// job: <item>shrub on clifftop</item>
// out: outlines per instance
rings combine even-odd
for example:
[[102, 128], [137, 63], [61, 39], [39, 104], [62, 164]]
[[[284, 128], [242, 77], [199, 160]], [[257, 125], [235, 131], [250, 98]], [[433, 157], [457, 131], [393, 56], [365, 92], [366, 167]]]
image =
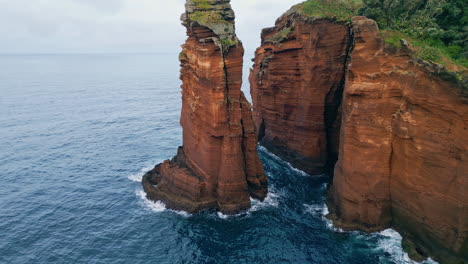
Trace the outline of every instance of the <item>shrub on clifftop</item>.
[[[377, 21], [381, 29], [394, 32], [386, 35], [394, 36], [398, 34], [408, 36], [404, 38], [410, 41], [417, 46], [422, 48], [423, 59], [429, 59], [444, 64], [444, 57], [451, 58], [453, 63], [457, 64], [464, 67], [468, 67], [468, 6], [465, 0], [363, 0], [364, 5], [359, 13]], [[389, 43], [393, 41], [391, 39], [387, 39]]]

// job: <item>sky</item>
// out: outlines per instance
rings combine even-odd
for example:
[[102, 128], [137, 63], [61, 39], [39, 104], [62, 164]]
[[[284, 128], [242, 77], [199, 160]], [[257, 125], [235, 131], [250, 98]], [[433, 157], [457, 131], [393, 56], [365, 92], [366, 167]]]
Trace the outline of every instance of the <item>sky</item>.
[[[185, 0], [13, 0], [0, 0], [0, 53], [143, 53], [152, 52], [165, 53], [180, 52], [180, 46], [186, 39], [185, 30], [180, 21], [180, 16], [183, 12]], [[273, 26], [276, 19], [293, 5], [304, 0], [230, 0], [236, 15], [237, 36], [242, 40], [248, 53], [252, 53], [259, 46], [261, 29]]]

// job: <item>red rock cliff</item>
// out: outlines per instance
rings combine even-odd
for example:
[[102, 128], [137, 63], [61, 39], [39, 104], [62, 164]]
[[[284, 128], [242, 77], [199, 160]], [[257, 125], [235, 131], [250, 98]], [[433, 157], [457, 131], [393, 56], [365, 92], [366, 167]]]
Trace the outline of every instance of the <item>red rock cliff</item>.
[[182, 17], [183, 24], [187, 29], [188, 38], [180, 55], [182, 88], [182, 105], [181, 124], [183, 128], [183, 147], [180, 147], [176, 157], [157, 166], [143, 177], [143, 185], [149, 199], [164, 201], [168, 207], [193, 212], [213, 208], [229, 214], [250, 208], [250, 197], [263, 200], [267, 192], [266, 178], [256, 150], [256, 135], [251, 113], [251, 107], [241, 91], [243, 55], [244, 51], [241, 43], [234, 34], [234, 15], [228, 0], [208, 0], [204, 2], [188, 0], [186, 6], [186, 12]]
[[327, 19], [309, 19], [296, 13], [294, 8], [278, 19], [275, 27], [262, 31], [262, 46], [256, 51], [255, 64], [250, 76], [251, 88], [254, 105], [254, 117], [262, 144], [297, 167], [311, 173], [325, 172], [326, 165], [333, 165], [338, 156], [328, 200], [331, 218], [343, 228], [374, 231], [393, 226], [404, 235], [405, 248], [414, 251], [412, 255], [433, 256], [442, 263], [468, 263], [468, 99], [461, 95], [456, 78], [442, 67], [416, 59], [408, 46], [398, 49], [385, 45], [375, 22], [363, 17], [355, 17], [350, 25]]
[[320, 174], [326, 172], [328, 165], [333, 165], [337, 158], [339, 127], [339, 117], [338, 112], [341, 101], [342, 87], [348, 50], [350, 46], [350, 27], [345, 23], [336, 23], [328, 19], [312, 19], [291, 10], [277, 20], [275, 27], [264, 29], [262, 33], [262, 46], [256, 50], [255, 62], [250, 78], [254, 109], [254, 117], [259, 133], [259, 139], [268, 149], [297, 167], [311, 174]]
[[458, 93], [455, 80], [437, 66], [413, 59], [408, 49], [397, 51], [386, 46], [374, 21], [356, 16], [353, 20], [354, 44], [344, 92], [340, 151], [331, 192], [332, 210], [337, 216], [340, 224], [351, 228], [378, 229], [392, 225], [413, 242], [420, 253], [435, 255], [444, 263], [456, 259], [468, 261], [468, 101]]

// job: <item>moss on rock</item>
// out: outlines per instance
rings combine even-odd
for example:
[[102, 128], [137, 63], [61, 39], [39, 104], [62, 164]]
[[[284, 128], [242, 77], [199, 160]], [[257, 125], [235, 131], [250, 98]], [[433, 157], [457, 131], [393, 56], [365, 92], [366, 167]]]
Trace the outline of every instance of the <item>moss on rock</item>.
[[235, 17], [228, 0], [187, 0], [187, 11], [182, 20], [185, 24], [190, 26], [196, 24], [206, 27], [213, 31], [214, 34], [218, 36], [214, 43], [222, 48], [223, 52], [227, 51], [231, 47], [238, 44], [238, 40], [235, 34], [234, 18]]
[[287, 39], [292, 30], [291, 28], [284, 28], [273, 36], [265, 41], [266, 43], [270, 42], [269, 43], [277, 44], [282, 42]]
[[356, 16], [358, 12], [363, 5], [362, 0], [309, 0], [295, 6], [298, 12], [309, 17], [318, 18], [332, 18], [338, 21], [346, 21], [350, 22], [352, 17]]

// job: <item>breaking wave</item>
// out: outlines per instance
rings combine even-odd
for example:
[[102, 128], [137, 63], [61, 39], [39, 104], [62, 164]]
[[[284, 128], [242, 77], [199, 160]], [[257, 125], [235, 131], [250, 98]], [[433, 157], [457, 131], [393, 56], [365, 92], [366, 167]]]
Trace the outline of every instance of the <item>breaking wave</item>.
[[[410, 259], [407, 253], [403, 251], [402, 244], [402, 236], [396, 231], [392, 229], [388, 229], [374, 234], [378, 237], [376, 250], [382, 251], [387, 253], [390, 255], [390, 259], [396, 263], [401, 264], [415, 264], [419, 263], [424, 264], [437, 264], [437, 262], [431, 259], [426, 260], [422, 262], [417, 262]], [[386, 261], [381, 257], [380, 262]]]
[[244, 212], [238, 213], [240, 214], [230, 215], [226, 215], [220, 212], [216, 213], [217, 217], [221, 218], [222, 219], [227, 219], [244, 216], [251, 216], [251, 213], [262, 210], [263, 209], [272, 208], [276, 208], [279, 206], [279, 202], [280, 198], [284, 196], [284, 194], [285, 193], [277, 191], [275, 188], [271, 187], [270, 188], [266, 198], [262, 201], [256, 200], [252, 198], [251, 199], [251, 208]]
[[312, 214], [313, 216], [321, 218], [325, 223], [327, 229], [336, 232], [342, 233], [346, 232], [342, 229], [335, 226], [331, 220], [326, 217], [329, 213], [328, 207], [326, 205], [324, 201], [323, 203], [319, 204], [314, 204], [310, 205], [308, 204], [304, 204], [305, 210], [308, 213]]
[[[130, 174], [127, 178], [132, 181], [137, 182], [141, 182], [142, 180], [143, 175], [154, 168], [154, 165], [150, 166], [149, 166], [142, 168], [139, 172], [132, 174]], [[153, 164], [157, 164], [159, 163], [155, 163]]]
[[149, 200], [146, 196], [146, 192], [145, 192], [142, 190], [138, 190], [137, 192], [136, 190], [136, 194], [143, 202], [145, 207], [150, 210], [154, 212], [162, 212], [166, 210], [167, 210], [165, 204], [159, 201], [153, 201]]
[[301, 170], [296, 168], [290, 163], [282, 159], [276, 155], [271, 152], [263, 146], [259, 145], [258, 148], [260, 151], [266, 154], [270, 157], [274, 159], [276, 161], [282, 164], [284, 164], [291, 170], [295, 172], [300, 175], [305, 176], [310, 176], [309, 174]]
[[143, 206], [148, 210], [159, 213], [162, 212], [166, 211], [175, 213], [184, 217], [188, 217], [192, 216], [192, 215], [186, 212], [177, 210], [167, 209], [165, 204], [163, 202], [159, 201], [155, 201], [149, 200], [146, 196], [146, 192], [143, 190], [139, 190], [135, 192], [137, 196], [143, 202]]

